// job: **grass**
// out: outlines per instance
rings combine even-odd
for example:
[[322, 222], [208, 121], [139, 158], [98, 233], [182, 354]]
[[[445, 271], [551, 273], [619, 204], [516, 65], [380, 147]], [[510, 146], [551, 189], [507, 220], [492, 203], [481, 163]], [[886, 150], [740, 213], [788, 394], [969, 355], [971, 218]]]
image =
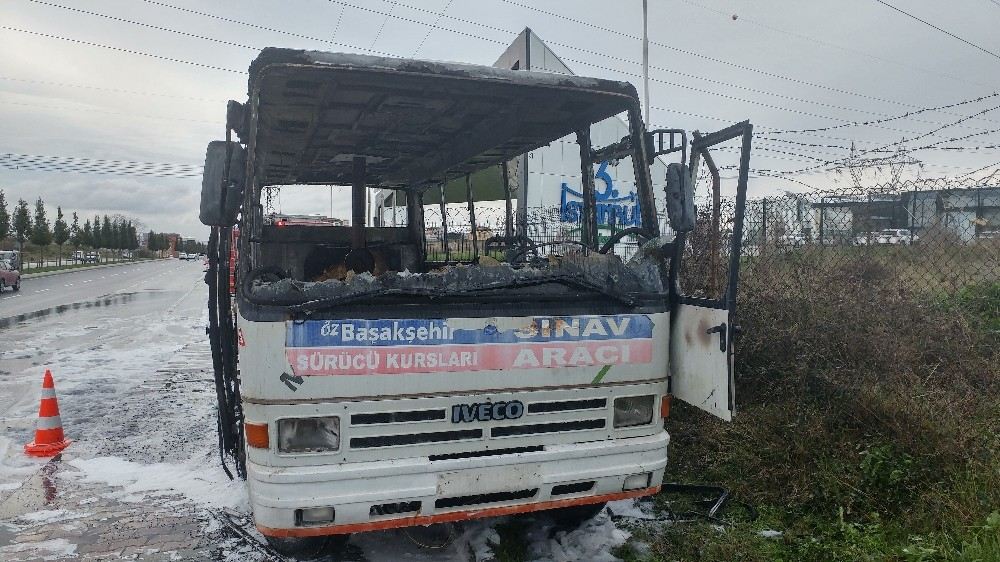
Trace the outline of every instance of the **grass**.
[[[860, 253], [821, 263], [826, 257], [788, 253], [754, 266], [741, 287], [740, 319], [744, 332], [737, 351], [737, 416], [729, 425], [683, 404], [676, 404], [666, 426], [672, 438], [666, 481], [716, 484], [728, 487], [738, 501], [721, 513], [727, 524], [693, 523], [639, 527], [615, 555], [628, 562], [723, 561], [853, 562], [858, 561], [941, 562], [1000, 562], [1000, 282], [974, 275], [957, 288], [947, 283], [913, 284], [914, 262], [887, 260]], [[505, 553], [516, 553], [517, 528], [508, 528], [500, 545]], [[658, 505], [680, 511], [683, 499], [663, 493], [656, 498]], [[777, 537], [762, 536], [764, 530], [781, 531]], [[497, 560], [517, 561], [515, 554], [505, 554]], [[754, 506], [756, 518], [742, 504]]]
[[131, 261], [126, 260], [122, 261], [115, 261], [97, 264], [89, 263], [69, 263], [58, 266], [51, 266], [32, 268], [21, 271], [24, 275], [57, 271], [92, 268], [105, 265], [127, 263], [133, 263], [136, 261], [145, 261], [143, 260], [135, 260]]
[[[742, 289], [741, 319], [745, 332], [738, 350], [737, 419], [728, 425], [681, 404], [667, 424], [673, 438], [667, 480], [720, 483], [731, 488], [738, 498], [757, 507], [761, 515], [752, 521], [738, 515], [724, 531], [698, 524], [671, 527], [643, 538], [653, 546], [642, 560], [935, 561], [1000, 561], [1000, 405], [1000, 333], [997, 329], [1000, 289], [998, 282], [974, 282], [950, 293], [941, 285], [920, 289], [907, 280], [908, 263], [892, 264], [863, 255], [830, 264], [817, 276], [814, 256], [788, 255], [752, 272]], [[765, 528], [782, 530], [781, 538], [764, 538], [758, 533]]]
[[506, 520], [494, 527], [498, 537], [498, 541], [488, 543], [492, 550], [495, 562], [524, 562], [528, 560], [528, 549], [524, 536], [528, 528], [527, 519], [514, 517]]

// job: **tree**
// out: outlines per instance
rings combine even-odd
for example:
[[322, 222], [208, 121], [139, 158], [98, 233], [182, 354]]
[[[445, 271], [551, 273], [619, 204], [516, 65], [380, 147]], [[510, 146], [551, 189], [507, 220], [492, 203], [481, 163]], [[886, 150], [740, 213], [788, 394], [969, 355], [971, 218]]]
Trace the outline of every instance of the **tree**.
[[101, 238], [103, 247], [107, 249], [113, 249], [115, 242], [110, 218], [108, 215], [104, 215], [101, 225]]
[[[15, 236], [19, 244], [19, 250], [23, 252], [23, 245], [31, 231], [31, 219], [27, 204], [23, 199], [19, 199], [14, 215], [14, 228]], [[22, 263], [24, 261], [22, 256]]]
[[63, 212], [61, 210], [61, 206], [57, 206], [57, 216], [53, 226], [53, 241], [59, 248], [59, 253], [58, 262], [61, 266], [62, 250], [63, 245], [69, 240], [70, 234], [69, 228], [64, 218]]
[[4, 192], [0, 189], [0, 243], [11, 234], [11, 218], [7, 208]]
[[108, 244], [111, 249], [121, 250], [121, 226], [118, 218], [113, 218], [110, 223], [110, 244]]
[[91, 220], [87, 219], [82, 230], [80, 238], [81, 245], [95, 247], [93, 236], [93, 232], [90, 221]]
[[36, 200], [34, 222], [30, 237], [30, 241], [34, 244], [40, 247], [42, 263], [44, 264], [45, 249], [52, 241], [52, 230], [46, 217], [46, 213], [43, 201], [40, 197]]
[[73, 212], [73, 218], [70, 230], [70, 241], [74, 248], [77, 251], [82, 244], [81, 238], [82, 234], [79, 223], [77, 213]]
[[93, 219], [92, 226], [92, 236], [93, 248], [96, 249], [103, 248], [105, 244], [101, 231], [101, 223], [99, 215], [95, 215]]
[[138, 249], [138, 240], [137, 227], [129, 220], [127, 230], [128, 234], [127, 241], [127, 245], [126, 249], [133, 251]]

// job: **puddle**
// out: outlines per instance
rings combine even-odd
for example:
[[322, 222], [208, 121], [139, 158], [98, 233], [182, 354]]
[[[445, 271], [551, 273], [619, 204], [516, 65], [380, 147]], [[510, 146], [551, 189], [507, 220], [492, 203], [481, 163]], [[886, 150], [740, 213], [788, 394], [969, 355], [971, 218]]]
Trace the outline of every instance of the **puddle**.
[[[27, 479], [16, 489], [0, 502], [0, 521], [8, 521], [30, 513], [40, 511], [55, 501], [58, 494], [56, 473], [62, 468], [62, 454], [54, 457], [37, 472]], [[4, 527], [0, 526], [0, 534]]]
[[28, 321], [85, 309], [98, 308], [122, 305], [143, 300], [155, 300], [169, 297], [169, 292], [163, 291], [145, 291], [143, 292], [118, 293], [103, 296], [91, 301], [84, 301], [52, 307], [36, 311], [12, 316], [0, 319], [0, 329], [8, 328]]

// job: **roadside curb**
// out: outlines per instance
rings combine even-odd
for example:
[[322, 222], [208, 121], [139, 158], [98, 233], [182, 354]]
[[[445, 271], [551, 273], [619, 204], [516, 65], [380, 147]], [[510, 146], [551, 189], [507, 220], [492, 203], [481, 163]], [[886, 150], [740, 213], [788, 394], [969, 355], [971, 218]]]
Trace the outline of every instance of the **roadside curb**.
[[140, 260], [114, 263], [110, 264], [97, 265], [89, 267], [83, 267], [66, 269], [32, 274], [23, 274], [20, 278], [27, 280], [39, 278], [74, 272], [83, 271], [130, 265], [134, 265], [146, 262], [152, 262], [161, 261], [169, 258], [160, 258], [162, 259]]

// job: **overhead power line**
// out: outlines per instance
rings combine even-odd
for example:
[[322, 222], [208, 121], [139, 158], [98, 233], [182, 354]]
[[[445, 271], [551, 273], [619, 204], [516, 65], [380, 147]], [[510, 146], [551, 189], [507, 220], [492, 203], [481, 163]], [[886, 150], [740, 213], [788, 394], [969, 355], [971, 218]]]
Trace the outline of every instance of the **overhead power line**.
[[[757, 21], [751, 18], [741, 16], [738, 22], [754, 25], [760, 28], [794, 37], [798, 39], [818, 44], [823, 46], [857, 54], [875, 60], [923, 72], [989, 88], [995, 85], [967, 79], [962, 77], [924, 68], [882, 57], [857, 49], [822, 40], [815, 37], [787, 30]], [[692, 0], [677, 0], [683, 3], [730, 18], [731, 13], [701, 4]]]
[[[464, 36], [505, 46], [505, 42], [485, 37], [472, 33], [438, 25], [439, 13], [397, 1], [395, 5], [436, 16], [435, 23], [430, 23], [398, 15], [391, 12], [362, 6], [343, 0], [327, 0], [331, 3], [386, 17], [458, 34]], [[748, 87], [650, 65], [651, 69], [701, 80], [716, 84], [777, 97], [786, 100], [817, 105], [834, 109], [854, 111], [887, 117], [892, 117], [886, 114], [850, 107], [841, 106]], [[650, 78], [653, 82], [717, 96], [736, 101], [803, 115], [843, 122], [842, 118], [812, 113], [722, 93], [714, 90], [708, 90], [687, 84], [672, 82], [656, 78]], [[552, 45], [566, 48], [631, 64], [641, 64], [636, 61], [554, 41], [547, 41]], [[444, 14], [443, 18], [481, 27], [502, 33], [517, 35], [514, 31], [500, 27]], [[583, 65], [638, 78], [642, 75], [585, 61], [562, 56], [563, 60]], [[541, 12], [556, 17], [564, 17], [571, 22], [588, 24], [584, 21], [528, 6], [512, 0], [501, 0], [507, 3]], [[877, 123], [869, 126], [906, 134], [919, 134], [915, 131], [888, 127], [878, 127]], [[598, 29], [632, 38], [609, 28], [594, 25]], [[856, 126], [858, 121], [842, 124], [846, 127]], [[938, 126], [944, 123], [935, 121], [923, 121]]]
[[[979, 172], [992, 168], [1000, 166], [1000, 161], [993, 163], [974, 170], [960, 176], [959, 178], [967, 177]], [[990, 176], [995, 175], [998, 171], [994, 171]]]
[[378, 29], [375, 36], [366, 52], [371, 52], [374, 47], [381, 36], [382, 32], [387, 24], [391, 14], [397, 4], [396, 0], [391, 2], [392, 6], [389, 8], [389, 12]]
[[[720, 97], [731, 100], [796, 114], [836, 121], [844, 121], [840, 118], [814, 113], [725, 94], [717, 91], [655, 78], [649, 78], [653, 82]], [[472, 33], [414, 19], [384, 11], [354, 4], [340, 0], [327, 0], [331, 3], [348, 6], [361, 11], [384, 16], [457, 34], [463, 36], [506, 46], [506, 42], [485, 37]], [[638, 78], [642, 75], [586, 61], [566, 57], [562, 57], [564, 60], [586, 66]], [[788, 100], [789, 96], [765, 92]], [[914, 131], [898, 130], [895, 132], [914, 133]], [[790, 98], [794, 101], [809, 101], [796, 98]], [[497, 29], [507, 33], [513, 34], [513, 31]], [[600, 53], [593, 53], [598, 55], [607, 56]], [[857, 110], [852, 108], [840, 108], [844, 109]], [[618, 58], [627, 62], [635, 62]], [[709, 81], [713, 79], [702, 78]]]
[[[782, 99], [834, 109], [884, 116], [886, 114], [853, 107], [849, 107], [823, 102], [726, 82], [711, 78], [678, 71], [650, 64], [649, 68], [657, 71], [705, 81], [714, 84], [776, 97]], [[409, 18], [373, 8], [361, 6], [342, 0], [327, 0], [332, 3], [379, 15], [450, 32], [502, 45], [507, 44], [504, 42], [438, 25], [439, 16], [433, 23], [429, 23]], [[641, 65], [640, 62], [577, 46], [549, 40], [551, 45], [634, 65]], [[517, 35], [516, 31], [453, 16], [443, 15], [444, 18], [512, 35]], [[707, 91], [685, 84], [680, 84], [659, 80], [663, 84], [690, 89], [703, 93], [718, 94], [713, 91]], [[397, 2], [395, 5], [437, 16], [441, 14], [419, 7]], [[600, 65], [563, 56], [566, 61], [602, 69], [608, 68]], [[731, 96], [729, 99], [755, 104], [760, 102]], [[768, 107], [789, 111], [788, 108], [767, 105]], [[822, 118], [841, 120], [840, 118], [815, 115]], [[612, 33], [618, 33], [608, 28], [598, 27]], [[569, 18], [573, 23], [582, 21]], [[547, 14], [556, 14], [539, 10]], [[636, 73], [628, 75], [638, 77]], [[515, 5], [523, 5], [511, 2]]]
[[173, 33], [225, 45], [249, 49], [259, 50], [259, 48], [215, 38], [162, 27], [106, 14], [81, 9], [40, 0], [28, 0], [29, 2], [79, 13], [146, 28]]
[[[1000, 106], [995, 106], [967, 116], [952, 123], [947, 124], [922, 134], [912, 139], [904, 139], [875, 148], [862, 150], [851, 155], [856, 157], [875, 152], [882, 152], [890, 148], [900, 146], [907, 142], [912, 142], [936, 134], [942, 130], [986, 113], [998, 110]], [[835, 168], [843, 166], [846, 159], [839, 159], [821, 162], [820, 164], [815, 165], [788, 172], [790, 174], [796, 174], [803, 173], [835, 164]], [[908, 149], [908, 152], [925, 149], [929, 147], [948, 142], [953, 142], [976, 136], [1000, 132], [1000, 129], [982, 131], [968, 135], [940, 141], [924, 147], [920, 147], [913, 149]]]
[[882, 0], [874, 0], [878, 3], [919, 22], [977, 49], [991, 56], [1000, 60], [1000, 55], [953, 33], [950, 32], [921, 18], [899, 8]]
[[[155, 0], [142, 0], [149, 4], [178, 11], [229, 23], [235, 24], [255, 29], [279, 34], [302, 39], [306, 39], [332, 45], [351, 48], [360, 52], [366, 50], [364, 47], [314, 36], [307, 35], [235, 19], [183, 7]], [[384, 51], [371, 50], [370, 52], [381, 55], [388, 56], [393, 56], [392, 53], [382, 52]]]
[[[338, 43], [336, 42], [316, 37], [311, 37], [276, 29], [240, 21], [215, 15], [179, 7], [151, 0], [144, 0], [151, 4], [170, 8], [215, 19], [289, 35], [302, 37], [318, 41], [329, 43]], [[385, 15], [387, 19], [391, 17], [423, 25], [474, 38], [500, 44], [505, 44], [504, 42], [495, 40], [458, 30], [453, 29], [394, 15], [391, 12], [387, 13], [358, 6], [344, 2], [333, 0], [329, 1], [362, 10]], [[720, 96], [725, 98], [782, 110], [789, 111], [800, 114], [814, 116], [834, 120], [840, 120], [835, 118], [767, 104], [753, 100], [747, 100], [713, 91], [696, 88], [686, 84], [676, 84], [653, 78], [654, 81], [683, 88], [686, 88], [701, 92]], [[624, 74], [637, 77], [638, 75], [615, 68], [606, 67], [585, 61], [579, 61], [572, 59], [567, 60], [588, 66], [603, 69], [611, 72]], [[78, 10], [55, 4], [38, 0], [32, 0], [38, 3], [55, 7], [69, 9], [73, 11], [81, 12], [102, 17], [109, 17], [102, 14]], [[933, 134], [944, 127], [954, 126], [969, 119], [979, 116], [985, 111], [978, 114], [964, 118], [954, 123], [947, 124], [931, 132], [917, 137], [920, 138]], [[202, 39], [206, 38], [184, 32], [167, 28], [156, 26], [156, 29]], [[125, 20], [124, 18], [110, 17], [111, 19], [125, 23], [137, 25], [144, 25], [139, 22], [135, 22], [131, 20]], [[821, 159], [810, 156], [784, 151], [786, 154], [800, 156], [815, 161], [821, 161]], [[909, 114], [887, 118], [886, 120], [899, 119], [919, 112], [910, 112]], [[120, 50], [137, 54], [150, 55], [147, 53], [143, 53], [124, 49], [120, 49], [112, 47], [116, 50]], [[993, 131], [981, 131], [968, 136], [974, 136], [978, 134], [987, 134]], [[843, 126], [859, 126], [859, 123], [843, 124]], [[343, 44], [356, 49], [364, 49], [354, 45]], [[153, 55], [154, 57], [169, 60], [169, 58]], [[778, 152], [783, 152], [777, 149], [769, 149], [769, 151]], [[869, 122], [861, 122], [868, 126], [874, 126]], [[245, 48], [254, 48], [244, 45], [235, 44]], [[185, 61], [175, 60], [175, 62], [189, 63], [189, 61]], [[619, 59], [628, 62], [635, 62], [625, 59]], [[950, 139], [942, 142], [949, 142], [954, 139]], [[587, 51], [599, 55], [601, 54], [591, 51]], [[80, 43], [89, 44], [86, 41]], [[910, 133], [913, 131], [905, 131], [904, 132]], [[879, 149], [872, 149], [873, 152]], [[47, 34], [38, 34], [45, 36]], [[823, 161], [827, 163], [831, 162]]]
[[121, 116], [133, 118], [137, 118], [181, 122], [218, 125], [217, 121], [199, 120], [179, 117], [150, 115], [120, 112], [102, 110], [89, 107], [84, 108], [49, 105], [45, 104], [36, 104], [8, 101], [3, 101], [0, 105], [7, 106], [17, 106], [73, 112], [87, 114], [95, 113], [99, 114]]
[[978, 102], [1000, 96], [1000, 92], [994, 92], [994, 93], [969, 99], [954, 103], [935, 107], [929, 107], [882, 119], [867, 121], [841, 124], [837, 125], [818, 128], [790, 130], [780, 130], [762, 131], [759, 135], [790, 134], [797, 133], [820, 132], [855, 126], [869, 126], [906, 118], [926, 112], [938, 111]]
[[[426, 41], [430, 36], [434, 28], [429, 28], [416, 48], [411, 56], [415, 58], [422, 48]], [[444, 7], [439, 10], [437, 14], [437, 17], [433, 23], [437, 24], [443, 16], [445, 18], [445, 14], [452, 4], [454, 0], [448, 0]], [[341, 8], [346, 10], [346, 5]]]
[[[139, 96], [160, 97], [177, 99], [218, 103], [219, 99], [170, 94], [103, 87], [89, 85], [50, 81], [18, 78], [7, 76], [0, 76], [0, 80], [40, 85], [53, 86], [64, 88], [74, 88]], [[220, 100], [224, 103], [226, 100]]]
[[135, 55], [178, 63], [208, 69], [240, 74], [245, 74], [245, 71], [226, 68], [202, 63], [164, 56], [137, 50], [118, 47], [92, 42], [75, 39], [62, 36], [44, 33], [8, 26], [0, 25], [0, 29], [53, 39], [111, 50]]
[[[337, 44], [359, 49], [360, 47], [316, 37], [308, 36], [270, 27], [253, 24], [204, 12], [193, 10], [154, 0], [143, 0], [151, 4], [201, 16], [255, 28], [332, 44]], [[715, 95], [729, 99], [809, 116], [813, 116], [833, 120], [839, 120], [838, 118], [807, 112], [746, 99], [688, 85], [669, 82], [653, 78], [652, 81], [708, 94]], [[387, 18], [391, 17], [471, 37], [496, 43], [503, 44], [503, 42], [464, 32], [395, 15], [390, 12], [385, 12], [359, 6], [346, 2], [335, 0], [329, 1], [360, 10], [383, 15]], [[583, 61], [568, 59], [573, 62], [618, 73], [623, 73], [638, 78], [636, 74]], [[185, 32], [164, 27], [156, 26], [159, 30], [191, 36]], [[142, 25], [138, 22], [121, 18], [112, 18], [127, 23]], [[57, 4], [35, 0], [50, 6], [66, 8]], [[889, 129], [909, 134], [914, 132], [900, 129]], [[95, 12], [86, 12], [91, 15], [106, 16]], [[149, 54], [135, 52], [139, 54]]]
[[[93, 16], [144, 27], [148, 27], [163, 31], [214, 42], [219, 42], [233, 46], [256, 50], [256, 47], [193, 34], [183, 31], [160, 26], [153, 26], [136, 21], [91, 11], [83, 10], [41, 0], [28, 0], [38, 4], [68, 10]], [[837, 109], [856, 111], [879, 115], [885, 115], [873, 112], [803, 99], [727, 83], [711, 79], [683, 73], [676, 73], [684, 76], [704, 80], [722, 85], [748, 90], [757, 93], [776, 96], [780, 98], [806, 103], [811, 103]], [[837, 118], [809, 113], [737, 97], [698, 88], [684, 84], [680, 84], [654, 79], [652, 81], [700, 92], [721, 96], [730, 99], [758, 105], [770, 108], [794, 112], [809, 116], [813, 116], [833, 120], [840, 120]], [[391, 10], [398, 4], [413, 9], [429, 12], [429, 10], [424, 10], [394, 1], [392, 8], [387, 12], [366, 8], [338, 0], [329, 0], [345, 7], [349, 7], [386, 16], [383, 24], [371, 46], [366, 50], [371, 52], [386, 22], [391, 18], [395, 18], [436, 28], [436, 24], [430, 24], [394, 15]], [[211, 14], [181, 8], [161, 2], [150, 1], [151, 4], [167, 7], [206, 16]], [[561, 45], [568, 48], [573, 48], [601, 56], [609, 56], [602, 53], [577, 48], [571, 45]], [[592, 66], [598, 68], [607, 68], [584, 61], [577, 61], [573, 59], [567, 59], [577, 63]], [[628, 63], [639, 64], [634, 61], [618, 57], [608, 57], [610, 58]], [[908, 134], [915, 134], [915, 132], [903, 129], [889, 129]], [[484, 37], [468, 34], [470, 36], [483, 40], [494, 41]], [[670, 72], [674, 71], [653, 66], [652, 68], [663, 71]], [[507, 33], [513, 32], [499, 28], [492, 28]], [[440, 28], [448, 31], [462, 33], [458, 31], [446, 28]], [[443, 11], [437, 14], [439, 21]], [[878, 123], [878, 120], [865, 123]], [[841, 126], [853, 126], [850, 124], [845, 124]], [[272, 31], [281, 31], [272, 28]], [[617, 69], [608, 69], [613, 72]], [[450, 19], [459, 19], [455, 18], [449, 16]], [[245, 25], [245, 22], [238, 22]]]
[[[765, 76], [838, 93], [854, 96], [869, 100], [907, 107], [920, 107], [913, 104], [897, 100], [884, 98], [788, 76], [700, 53], [653, 40], [649, 40], [650, 44], [655, 46], [742, 70], [759, 74]], [[641, 37], [587, 21], [575, 18], [556, 12], [550, 11], [514, 0], [499, 0], [505, 3], [587, 27], [637, 41], [642, 41]]]

